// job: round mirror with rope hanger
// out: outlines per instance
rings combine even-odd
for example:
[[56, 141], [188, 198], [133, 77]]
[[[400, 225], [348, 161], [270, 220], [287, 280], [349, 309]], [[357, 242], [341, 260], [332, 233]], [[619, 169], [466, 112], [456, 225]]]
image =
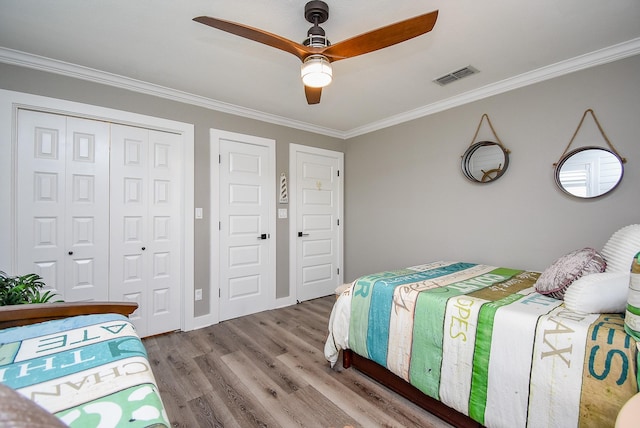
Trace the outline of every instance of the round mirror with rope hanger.
[[[493, 127], [487, 114], [483, 114], [475, 133], [471, 144], [462, 156], [462, 163], [461, 168], [466, 178], [473, 182], [480, 183], [488, 183], [496, 180], [502, 176], [507, 170], [509, 163], [509, 155], [510, 151], [504, 146], [498, 137]], [[496, 140], [497, 141], [485, 141], [475, 142], [475, 141], [485, 118]]]
[[[554, 170], [554, 180], [558, 188], [570, 196], [583, 199], [593, 199], [604, 195], [614, 190], [622, 181], [626, 159], [620, 156], [604, 132], [592, 109], [587, 109], [584, 113], [575, 132], [561, 156], [559, 161], [553, 164]], [[569, 151], [570, 148], [583, 124], [587, 114], [591, 115], [598, 129], [609, 148], [600, 147], [591, 145], [582, 147]]]

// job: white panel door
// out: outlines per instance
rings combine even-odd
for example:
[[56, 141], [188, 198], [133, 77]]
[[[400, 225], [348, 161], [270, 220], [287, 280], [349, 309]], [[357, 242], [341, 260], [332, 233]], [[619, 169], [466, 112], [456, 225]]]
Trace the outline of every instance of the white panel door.
[[236, 134], [234, 139], [221, 138], [219, 142], [220, 158], [220, 298], [219, 302], [220, 314], [220, 321], [262, 311], [272, 308], [275, 297], [275, 230], [272, 230], [272, 219], [275, 202], [275, 177], [272, 162], [272, 153], [275, 149], [273, 145], [265, 145], [265, 139]]
[[140, 306], [130, 317], [142, 337], [180, 329], [181, 313], [182, 241], [180, 225], [182, 160], [180, 154], [180, 137], [174, 134], [121, 125], [113, 125], [111, 143], [111, 259], [110, 300], [135, 301]]
[[109, 125], [103, 122], [19, 109], [18, 113], [17, 200], [17, 232], [18, 272], [22, 274], [34, 272], [42, 276], [48, 288], [54, 288], [65, 301], [107, 300], [108, 294], [109, 202], [108, 198], [109, 142]]
[[339, 227], [341, 208], [341, 178], [339, 174], [342, 154], [310, 148], [308, 152], [296, 151], [296, 165], [295, 192], [297, 236], [295, 249], [296, 267], [297, 300], [303, 301], [333, 294], [340, 283], [341, 251], [341, 243]]

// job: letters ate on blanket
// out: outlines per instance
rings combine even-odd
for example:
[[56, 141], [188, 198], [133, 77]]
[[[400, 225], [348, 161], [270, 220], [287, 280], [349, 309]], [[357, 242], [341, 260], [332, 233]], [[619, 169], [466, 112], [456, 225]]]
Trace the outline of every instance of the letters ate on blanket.
[[126, 317], [114, 314], [79, 316], [0, 331], [0, 381], [38, 404], [72, 427], [98, 426], [103, 427], [169, 427], [168, 419], [160, 397], [145, 349], [133, 326]]

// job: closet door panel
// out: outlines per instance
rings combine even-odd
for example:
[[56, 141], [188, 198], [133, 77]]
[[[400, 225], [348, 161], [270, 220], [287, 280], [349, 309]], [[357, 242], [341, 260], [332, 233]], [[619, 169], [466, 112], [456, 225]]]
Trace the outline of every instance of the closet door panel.
[[65, 157], [66, 117], [19, 109], [18, 116], [16, 193], [16, 226], [17, 274], [35, 273], [43, 277], [47, 287], [59, 290], [64, 287], [65, 261], [64, 227], [65, 223]]
[[150, 224], [149, 249], [151, 272], [148, 285], [149, 289], [148, 303], [149, 307], [149, 333], [155, 334], [180, 328], [181, 282], [182, 236], [180, 222], [181, 193], [182, 159], [180, 154], [181, 140], [179, 135], [151, 130], [149, 134], [150, 149], [149, 180], [149, 191], [151, 195], [149, 203], [149, 220]]
[[105, 300], [108, 295], [108, 199], [102, 195], [108, 194], [109, 142], [109, 125], [103, 122], [67, 117], [62, 115], [24, 110], [18, 110], [17, 185], [16, 239], [17, 245], [18, 274], [36, 273], [42, 276], [48, 288], [56, 289], [61, 298], [67, 301], [90, 300]]
[[181, 196], [182, 159], [180, 153], [181, 138], [174, 134], [121, 125], [112, 125], [111, 158], [111, 275], [110, 300], [125, 300], [137, 302], [139, 307], [131, 317], [140, 336], [147, 336], [180, 329], [182, 263]]
[[67, 301], [108, 300], [109, 252], [109, 200], [107, 196], [109, 192], [109, 143], [110, 131], [108, 123], [92, 120], [69, 117], [67, 121], [66, 180], [66, 197], [67, 201], [65, 237], [67, 256], [64, 294]]
[[148, 129], [119, 125], [111, 125], [111, 165], [110, 176], [111, 182], [110, 195], [111, 205], [110, 210], [111, 216], [110, 275], [110, 301], [130, 301], [138, 303], [138, 308], [130, 317], [140, 335], [146, 335], [147, 327], [147, 279], [150, 273], [150, 267], [146, 256], [148, 236], [147, 177], [148, 151]]
[[16, 226], [14, 240], [19, 274], [34, 272], [42, 276], [49, 288], [54, 288], [65, 301], [107, 300], [136, 302], [140, 307], [130, 316], [142, 337], [180, 329], [182, 308], [183, 248], [183, 182], [182, 135], [62, 115], [18, 109], [18, 137], [16, 153]]

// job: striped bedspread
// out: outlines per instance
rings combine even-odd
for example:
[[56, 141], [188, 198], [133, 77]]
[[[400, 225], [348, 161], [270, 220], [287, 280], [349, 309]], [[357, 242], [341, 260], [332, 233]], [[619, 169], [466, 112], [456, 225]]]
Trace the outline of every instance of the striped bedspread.
[[425, 393], [488, 427], [542, 427], [613, 426], [618, 412], [624, 403], [638, 391], [637, 350], [635, 339], [625, 333], [623, 314], [581, 314], [567, 310], [561, 301], [536, 293], [533, 287], [539, 273], [463, 262], [436, 262], [405, 269], [361, 277], [338, 299], [331, 315], [324, 355], [334, 365], [340, 350], [347, 348], [387, 368]]
[[158, 392], [145, 349], [133, 326], [126, 317], [114, 314], [75, 316], [74, 317], [26, 326], [0, 330], [0, 382], [12, 388], [54, 414], [70, 427], [169, 427], [168, 419]]

